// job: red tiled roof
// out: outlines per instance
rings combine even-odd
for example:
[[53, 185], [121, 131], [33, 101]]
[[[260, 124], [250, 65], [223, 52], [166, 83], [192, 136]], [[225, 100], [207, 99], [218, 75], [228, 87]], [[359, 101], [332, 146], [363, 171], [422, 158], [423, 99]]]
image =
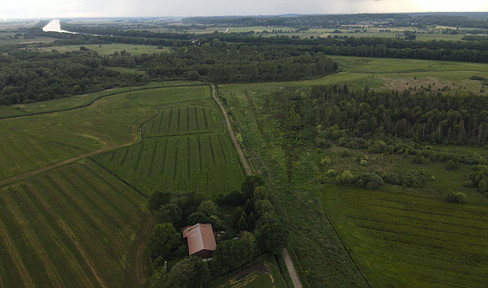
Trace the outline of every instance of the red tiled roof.
[[216, 249], [216, 244], [214, 235], [211, 224], [202, 224], [198, 223], [198, 224], [191, 226], [186, 227], [183, 231], [183, 238], [187, 238], [189, 251], [189, 255], [192, 255], [202, 250], [208, 250], [212, 251]]

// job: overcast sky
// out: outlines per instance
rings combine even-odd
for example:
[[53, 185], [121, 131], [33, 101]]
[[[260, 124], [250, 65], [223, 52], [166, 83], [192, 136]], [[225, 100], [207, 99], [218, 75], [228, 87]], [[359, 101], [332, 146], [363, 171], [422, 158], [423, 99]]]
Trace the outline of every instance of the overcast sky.
[[17, 18], [47, 18], [70, 17], [126, 17], [149, 16], [200, 16], [223, 15], [270, 15], [294, 13], [301, 14], [317, 14], [397, 12], [481, 11], [488, 12], [488, 0], [242, 0], [236, 1], [230, 0], [115, 0], [2, 0], [0, 7], [0, 18], [6, 19]]

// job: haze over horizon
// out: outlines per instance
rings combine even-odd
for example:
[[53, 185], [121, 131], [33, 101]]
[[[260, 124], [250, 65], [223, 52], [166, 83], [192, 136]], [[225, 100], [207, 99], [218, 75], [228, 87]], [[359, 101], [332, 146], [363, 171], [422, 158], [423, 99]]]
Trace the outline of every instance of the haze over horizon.
[[106, 0], [102, 1], [88, 0], [75, 0], [71, 1], [59, 0], [19, 0], [3, 3], [0, 8], [0, 18], [7, 19], [38, 18], [89, 17], [154, 17], [177, 16], [207, 16], [230, 15], [270, 15], [293, 14], [338, 14], [371, 13], [432, 12], [488, 12], [488, 1], [474, 0], [455, 1], [451, 0], [304, 0], [300, 1], [288, 0], [279, 1], [275, 0], [261, 1], [263, 0], [233, 1], [216, 0], [204, 1], [198, 0], [172, 1], [144, 0], [140, 1], [118, 0]]

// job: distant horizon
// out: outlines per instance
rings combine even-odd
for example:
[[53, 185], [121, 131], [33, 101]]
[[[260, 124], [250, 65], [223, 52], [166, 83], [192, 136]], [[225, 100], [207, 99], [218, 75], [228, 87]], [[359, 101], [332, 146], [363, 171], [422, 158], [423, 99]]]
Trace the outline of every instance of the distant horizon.
[[290, 0], [249, 0], [245, 2], [228, 0], [211, 0], [207, 1], [195, 0], [183, 0], [178, 2], [162, 0], [143, 0], [139, 1], [119, 0], [77, 0], [73, 1], [59, 0], [19, 0], [6, 2], [0, 6], [0, 19], [10, 20], [68, 18], [120, 18], [173, 17], [177, 18], [184, 17], [246, 16], [275, 16], [291, 14], [310, 15], [338, 15], [361, 14], [420, 13], [437, 13], [488, 12], [488, 1], [472, 0], [457, 1], [447, 0], [304, 0], [300, 1]]
[[488, 14], [488, 11], [433, 11], [411, 12], [408, 11], [404, 12], [370, 12], [348, 13], [294, 13], [272, 14], [238, 14], [216, 15], [188, 15], [166, 16], [98, 16], [100, 17], [92, 16], [81, 16], [77, 17], [75, 16], [71, 17], [67, 16], [39, 17], [13, 18], [0, 18], [0, 21], [23, 20], [45, 20], [68, 19], [120, 19], [143, 18], [187, 18], [200, 17], [204, 18], [213, 17], [277, 17], [281, 16], [283, 17], [300, 16], [309, 16], [348, 15], [359, 15], [364, 14], [371, 15], [404, 14]]

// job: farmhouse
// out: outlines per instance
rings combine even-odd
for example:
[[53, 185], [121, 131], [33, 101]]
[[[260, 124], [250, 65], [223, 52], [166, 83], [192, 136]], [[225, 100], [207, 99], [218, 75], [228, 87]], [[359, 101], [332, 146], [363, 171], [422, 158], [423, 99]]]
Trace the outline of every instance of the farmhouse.
[[189, 253], [189, 255], [195, 255], [200, 257], [205, 260], [210, 260], [213, 256], [213, 252], [216, 248], [216, 243], [215, 238], [211, 224], [202, 224], [198, 223], [195, 225], [186, 227], [183, 232], [183, 238], [187, 238]]

